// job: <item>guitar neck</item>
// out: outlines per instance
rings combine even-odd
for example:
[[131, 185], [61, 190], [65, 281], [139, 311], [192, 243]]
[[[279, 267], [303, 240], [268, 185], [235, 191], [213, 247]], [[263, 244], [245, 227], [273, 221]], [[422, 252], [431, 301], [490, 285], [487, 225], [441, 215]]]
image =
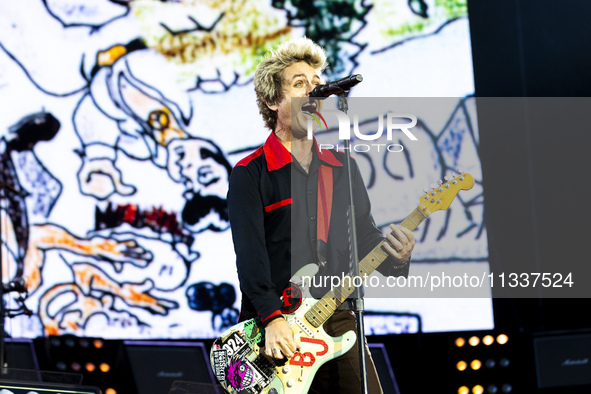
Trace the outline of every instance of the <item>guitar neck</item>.
[[[320, 327], [355, 290], [354, 281], [350, 274], [342, 278], [342, 285], [331, 290], [310, 309], [305, 315], [307, 321], [315, 327]], [[362, 278], [371, 274], [387, 259], [388, 255], [382, 248], [386, 241], [382, 241], [368, 254], [359, 262], [359, 274]], [[429, 214], [427, 210], [421, 210], [419, 206], [406, 218], [402, 221], [401, 226], [413, 231], [424, 221]]]

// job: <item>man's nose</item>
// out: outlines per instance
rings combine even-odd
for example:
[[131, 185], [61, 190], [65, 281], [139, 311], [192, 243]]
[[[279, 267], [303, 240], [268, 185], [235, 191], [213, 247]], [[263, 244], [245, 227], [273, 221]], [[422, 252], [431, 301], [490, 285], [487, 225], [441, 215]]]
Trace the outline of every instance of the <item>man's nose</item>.
[[309, 82], [306, 82], [306, 96], [308, 96], [309, 97], [311, 93], [315, 87], [316, 86]]

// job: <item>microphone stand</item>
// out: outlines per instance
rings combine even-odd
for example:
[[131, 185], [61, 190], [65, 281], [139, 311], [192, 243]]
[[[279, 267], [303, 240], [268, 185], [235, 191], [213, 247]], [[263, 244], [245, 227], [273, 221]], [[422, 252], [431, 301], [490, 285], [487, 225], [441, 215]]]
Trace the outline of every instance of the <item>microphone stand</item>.
[[[356, 287], [354, 292], [353, 305], [357, 326], [357, 336], [361, 384], [361, 393], [368, 394], [367, 367], [367, 362], [365, 349], [364, 322], [364, 300], [359, 287]], [[349, 139], [344, 139], [344, 148], [347, 166], [350, 207], [350, 222], [353, 274], [359, 276], [359, 260], [357, 243], [356, 224], [353, 193], [350, 148]], [[338, 109], [347, 115], [348, 107], [347, 95], [350, 90], [344, 90], [338, 96]]]
[[[21, 291], [19, 286], [15, 281], [8, 282], [5, 286], [3, 269], [4, 268], [3, 251], [4, 246], [2, 243], [3, 232], [5, 227], [4, 224], [4, 216], [2, 213], [2, 209], [4, 204], [3, 200], [7, 197], [6, 192], [8, 191], [19, 194], [19, 192], [10, 185], [1, 180], [0, 181], [0, 377], [6, 376], [8, 365], [5, 360], [5, 319], [7, 315], [11, 317], [7, 312], [4, 300], [4, 295], [13, 291]], [[23, 310], [27, 311], [28, 310], [25, 306]], [[8, 255], [6, 258], [6, 262], [8, 262]], [[24, 286], [24, 282], [20, 285], [20, 286]], [[5, 249], [8, 251], [8, 245]]]
[[4, 357], [5, 355], [5, 310], [4, 299], [3, 270], [4, 266], [3, 261], [3, 255], [2, 251], [3, 247], [2, 240], [2, 233], [4, 229], [4, 223], [1, 204], [3, 204], [3, 200], [5, 197], [5, 186], [4, 182], [0, 182], [0, 376], [4, 376], [6, 374]]

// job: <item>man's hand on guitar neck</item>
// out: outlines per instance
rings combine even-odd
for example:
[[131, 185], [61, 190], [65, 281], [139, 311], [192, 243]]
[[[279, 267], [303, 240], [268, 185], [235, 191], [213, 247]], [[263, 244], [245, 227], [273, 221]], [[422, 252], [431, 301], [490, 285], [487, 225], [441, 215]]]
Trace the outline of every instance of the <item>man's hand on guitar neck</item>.
[[299, 347], [295, 341], [293, 331], [285, 319], [281, 318], [277, 318], [268, 323], [268, 324], [265, 328], [265, 355], [278, 359], [282, 359], [285, 355], [288, 359], [292, 357], [294, 353]]
[[394, 261], [394, 266], [402, 266], [410, 261], [411, 254], [415, 244], [414, 236], [412, 232], [406, 228], [398, 225], [390, 224], [391, 233], [387, 234], [386, 238], [388, 242], [384, 243], [384, 248], [387, 253], [391, 255]]

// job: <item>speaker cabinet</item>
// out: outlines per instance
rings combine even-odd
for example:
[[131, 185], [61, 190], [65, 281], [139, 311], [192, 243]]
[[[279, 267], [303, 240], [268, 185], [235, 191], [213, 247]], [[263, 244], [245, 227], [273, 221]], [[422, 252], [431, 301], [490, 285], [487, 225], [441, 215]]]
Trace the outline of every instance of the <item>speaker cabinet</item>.
[[536, 365], [537, 383], [539, 388], [572, 386], [579, 385], [591, 385], [591, 332], [573, 332], [569, 333], [561, 333], [556, 335], [540, 334], [533, 339]]
[[185, 381], [199, 383], [212, 384], [216, 383], [210, 368], [205, 346], [202, 342], [163, 342], [141, 341], [124, 341], [124, 347], [132, 372], [138, 394], [168, 393], [174, 381]]
[[39, 370], [39, 366], [35, 351], [34, 344], [32, 339], [6, 338], [4, 343], [5, 355], [5, 362], [9, 368], [12, 368], [26, 370]]
[[396, 380], [385, 347], [383, 343], [369, 343], [368, 346], [377, 371], [384, 394], [400, 394]]

